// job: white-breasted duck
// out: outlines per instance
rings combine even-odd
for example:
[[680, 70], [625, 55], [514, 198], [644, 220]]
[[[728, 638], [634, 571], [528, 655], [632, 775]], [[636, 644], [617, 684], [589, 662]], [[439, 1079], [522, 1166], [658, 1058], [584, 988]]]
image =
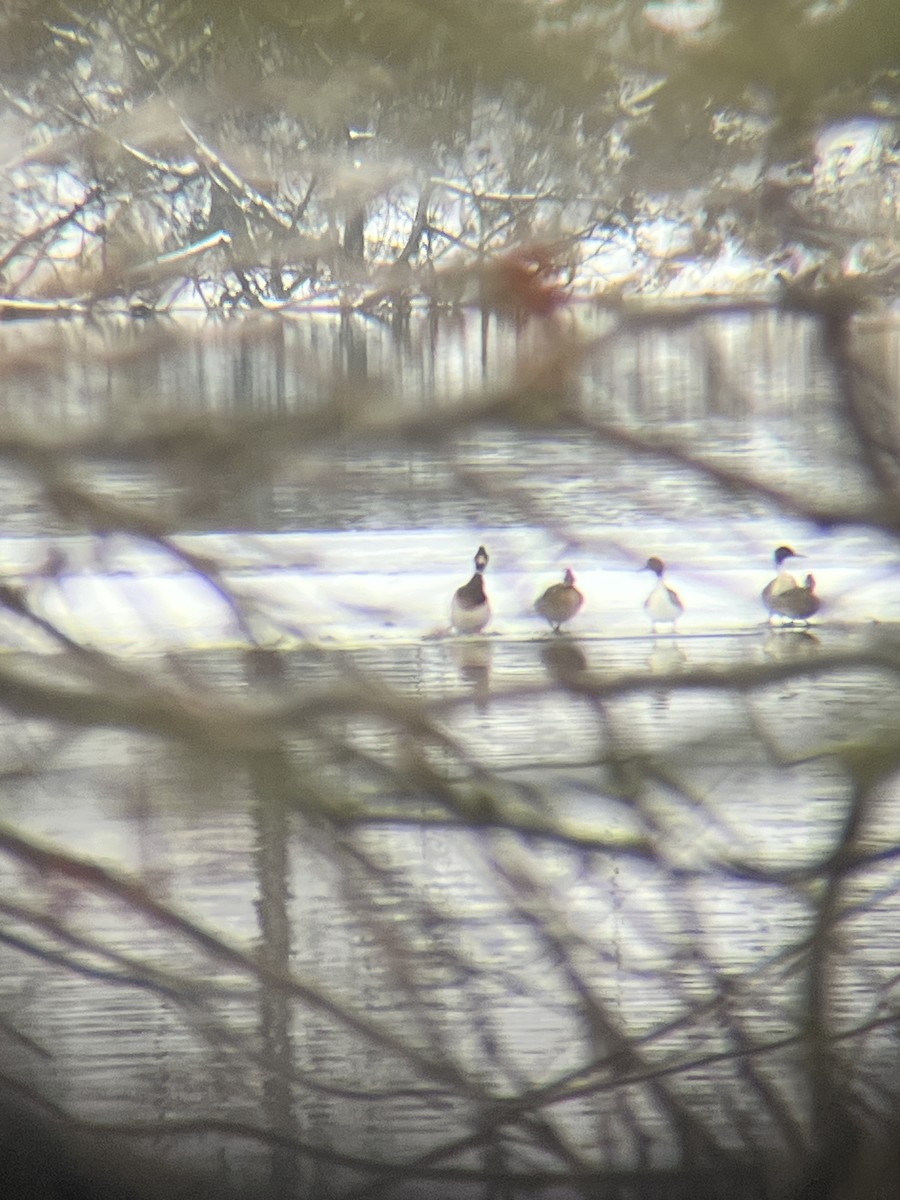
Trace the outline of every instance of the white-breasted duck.
[[665, 565], [661, 559], [654, 556], [649, 558], [642, 570], [650, 570], [656, 575], [657, 581], [644, 603], [644, 607], [651, 619], [654, 632], [658, 624], [669, 624], [674, 628], [676, 622], [684, 610], [684, 606], [677, 592], [666, 584], [664, 580]]
[[460, 634], [475, 634], [484, 629], [491, 617], [491, 607], [484, 585], [484, 573], [490, 557], [483, 545], [478, 547], [474, 560], [475, 572], [469, 581], [455, 591], [451, 604], [451, 623]]
[[551, 585], [536, 601], [534, 607], [537, 613], [547, 619], [555, 633], [560, 631], [562, 624], [572, 619], [580, 610], [584, 602], [584, 596], [576, 586], [574, 573], [568, 567], [565, 572], [563, 582]]

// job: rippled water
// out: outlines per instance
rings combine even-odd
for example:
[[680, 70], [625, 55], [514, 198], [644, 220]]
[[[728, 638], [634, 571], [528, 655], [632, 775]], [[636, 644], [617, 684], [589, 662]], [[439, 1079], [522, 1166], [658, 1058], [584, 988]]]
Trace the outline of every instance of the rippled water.
[[[898, 907], [890, 851], [899, 838], [893, 786], [867, 795], [863, 827], [836, 911], [825, 913], [829, 858], [843, 841], [861, 784], [854, 748], [891, 731], [897, 696], [893, 623], [900, 618], [893, 540], [862, 528], [821, 529], [700, 481], [689, 467], [629, 455], [580, 431], [558, 437], [483, 427], [438, 448], [351, 444], [319, 471], [302, 455], [255, 495], [223, 487], [211, 518], [175, 531], [174, 547], [216, 564], [237, 606], [172, 548], [124, 535], [90, 537], [53, 521], [29, 481], [10, 476], [0, 486], [4, 572], [37, 616], [83, 644], [104, 649], [148, 688], [163, 686], [223, 715], [220, 753], [131, 730], [129, 719], [61, 726], [12, 706], [3, 718], [5, 828], [107, 866], [113, 875], [29, 866], [7, 837], [2, 861], [4, 1015], [22, 1037], [4, 1048], [8, 1067], [90, 1120], [149, 1123], [146, 1146], [167, 1120], [205, 1117], [245, 1123], [244, 1140], [185, 1129], [165, 1146], [240, 1173], [247, 1159], [276, 1168], [261, 1130], [286, 1132], [350, 1160], [290, 1159], [279, 1166], [289, 1183], [350, 1194], [366, 1163], [430, 1156], [435, 1168], [484, 1169], [489, 1140], [467, 1142], [498, 1098], [517, 1097], [507, 1142], [510, 1167], [559, 1170], [674, 1166], [700, 1134], [756, 1164], [806, 1148], [813, 1083], [803, 1057], [818, 936], [835, 939], [827, 1017], [841, 1071], [880, 1079], [891, 1034], [871, 1019], [894, 1005]], [[859, 498], [869, 485], [841, 426], [811, 327], [768, 319], [622, 343], [581, 372], [585, 410], [628, 429], [658, 429], [727, 464]], [[423, 379], [452, 393], [503, 376], [518, 335], [498, 329], [488, 351], [457, 333], [430, 359], [422, 330], [402, 344], [370, 332], [364, 358], [339, 326], [293, 329], [288, 349], [395, 383], [405, 404]], [[285, 381], [263, 354], [222, 343], [143, 362], [145, 392], [172, 405], [181, 394], [204, 410], [316, 404], [319, 385]], [[810, 630], [769, 629], [759, 597], [777, 543], [803, 550], [824, 602]], [[49, 678], [77, 688], [79, 672], [44, 625], [4, 611], [5, 680]], [[449, 602], [481, 541], [488, 546], [493, 623], [481, 639], [448, 636]], [[277, 754], [227, 738], [232, 704], [305, 705]], [[86, 425], [134, 383], [112, 367], [99, 393], [96, 369], [76, 387], [70, 374], [49, 389], [64, 425]], [[642, 604], [653, 577], [637, 570], [649, 554], [663, 555], [687, 608], [676, 633], [653, 637]], [[534, 597], [571, 565], [588, 600], [566, 635], [554, 638], [533, 612]], [[145, 465], [107, 460], [91, 467], [114, 495], [149, 504], [161, 482]], [[152, 908], [156, 899], [194, 923], [182, 928]], [[347, 706], [346, 685], [375, 699]], [[460, 1182], [435, 1176], [434, 1196]], [[141, 890], [115, 891], [122, 874]]]

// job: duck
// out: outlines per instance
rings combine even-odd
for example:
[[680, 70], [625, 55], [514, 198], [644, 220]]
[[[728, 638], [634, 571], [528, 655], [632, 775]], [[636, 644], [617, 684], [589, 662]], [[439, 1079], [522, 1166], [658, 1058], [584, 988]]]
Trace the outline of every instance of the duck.
[[554, 632], [560, 633], [562, 624], [572, 619], [580, 610], [584, 602], [584, 595], [575, 585], [575, 575], [568, 567], [564, 574], [563, 582], [551, 585], [535, 602], [534, 607], [536, 612], [548, 620]]
[[776, 598], [782, 593], [800, 588], [797, 580], [784, 566], [785, 561], [790, 558], [803, 557], [788, 546], [782, 545], [774, 550], [773, 559], [777, 575], [766, 585], [761, 594], [763, 602], [770, 614], [770, 621], [773, 615], [780, 615], [774, 605]]
[[805, 623], [820, 609], [821, 600], [815, 593], [815, 577], [811, 574], [807, 574], [803, 584], [788, 588], [770, 596], [770, 614], [787, 618], [790, 622], [801, 621]]
[[473, 634], [481, 632], [491, 619], [491, 607], [484, 585], [484, 573], [490, 558], [484, 546], [479, 545], [474, 560], [475, 572], [467, 583], [461, 586], [455, 591], [451, 603], [451, 625], [461, 634]]
[[657, 557], [651, 556], [641, 570], [650, 570], [656, 575], [657, 581], [644, 603], [644, 607], [651, 619], [653, 632], [659, 624], [670, 624], [674, 630], [675, 624], [685, 608], [677, 592], [664, 583], [665, 563]]

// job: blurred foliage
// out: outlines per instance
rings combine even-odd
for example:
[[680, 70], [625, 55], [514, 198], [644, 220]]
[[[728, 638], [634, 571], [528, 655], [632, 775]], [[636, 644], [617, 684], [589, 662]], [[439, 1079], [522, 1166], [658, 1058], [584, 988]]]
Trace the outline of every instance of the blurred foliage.
[[[880, 272], [893, 260], [894, 140], [900, 54], [900, 9], [889, 0], [775, 3], [558, 2], [348, 3], [287, 4], [121, 3], [5, 5], [0, 43], [7, 157], [0, 215], [8, 296], [120, 297], [162, 308], [197, 291], [215, 308], [304, 300], [332, 287], [371, 281], [371, 270], [403, 267], [404, 278], [392, 277], [387, 294], [448, 299], [445, 289], [414, 270], [452, 257], [472, 265], [537, 237], [574, 250], [563, 258], [581, 266], [611, 244], [630, 249], [635, 268], [625, 287], [663, 292], [687, 262], [713, 264], [730, 254], [746, 254], [768, 277], [817, 271], [834, 279], [863, 264]], [[879, 127], [868, 179], [854, 181], [853, 225], [848, 224], [847, 179], [816, 168], [817, 138], [825, 128], [852, 119]], [[664, 251], [655, 246], [660, 217], [673, 224]], [[157, 264], [159, 256], [187, 250], [190, 260]]]

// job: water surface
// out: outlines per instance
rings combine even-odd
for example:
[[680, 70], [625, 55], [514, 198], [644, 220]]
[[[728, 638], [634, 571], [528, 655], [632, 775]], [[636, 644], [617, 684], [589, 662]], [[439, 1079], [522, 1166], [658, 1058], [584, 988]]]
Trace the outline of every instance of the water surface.
[[[145, 1129], [143, 1144], [199, 1158], [232, 1179], [251, 1166], [290, 1187], [353, 1195], [380, 1163], [412, 1162], [433, 1171], [432, 1195], [482, 1180], [502, 1142], [505, 1169], [526, 1174], [745, 1164], [762, 1172], [799, 1161], [810, 1148], [822, 1075], [807, 1042], [812, 1022], [828, 1036], [831, 1068], [860, 1090], [888, 1084], [896, 954], [896, 794], [888, 755], [877, 787], [862, 766], [892, 737], [896, 701], [896, 544], [859, 524], [823, 529], [747, 494], [725, 491], [665, 455], [633, 454], [595, 428], [653, 432], [717, 463], [861, 503], [873, 487], [847, 430], [811, 325], [767, 316], [621, 340], [579, 365], [579, 403], [596, 430], [472, 424], [435, 443], [336, 436], [274, 456], [271, 472], [234, 464], [193, 479], [159, 459], [70, 449], [70, 468], [119, 503], [174, 515], [164, 537], [91, 531], [49, 509], [41, 481], [19, 461], [0, 485], [5, 583], [23, 590], [26, 611], [4, 610], [3, 966], [6, 1070], [87, 1120]], [[536, 338], [501, 326], [412, 327], [400, 338], [373, 324], [300, 323], [280, 329], [278, 349], [221, 332], [138, 354], [77, 359], [42, 380], [7, 379], [5, 413], [32, 436], [53, 416], [52, 436], [72, 439], [173, 414], [304, 414], [326, 404], [331, 370], [406, 414], [445, 411], [480, 386], [508, 387]], [[23, 702], [15, 681], [171, 697], [207, 731], [141, 732], [127, 708], [100, 723], [52, 720]], [[803, 551], [824, 601], [811, 629], [770, 629], [759, 597], [778, 543]], [[481, 639], [448, 634], [449, 601], [484, 542], [494, 621]], [[638, 570], [650, 553], [662, 555], [687, 608], [676, 632], [653, 636], [642, 606], [653, 577]], [[588, 599], [566, 634], [554, 638], [533, 612], [534, 596], [571, 566]], [[241, 1123], [214, 1131], [164, 1125], [199, 1118]], [[264, 730], [255, 742], [238, 735], [237, 707]], [[510, 1105], [503, 1131], [485, 1115]], [[76, 857], [38, 860], [46, 846]]]

